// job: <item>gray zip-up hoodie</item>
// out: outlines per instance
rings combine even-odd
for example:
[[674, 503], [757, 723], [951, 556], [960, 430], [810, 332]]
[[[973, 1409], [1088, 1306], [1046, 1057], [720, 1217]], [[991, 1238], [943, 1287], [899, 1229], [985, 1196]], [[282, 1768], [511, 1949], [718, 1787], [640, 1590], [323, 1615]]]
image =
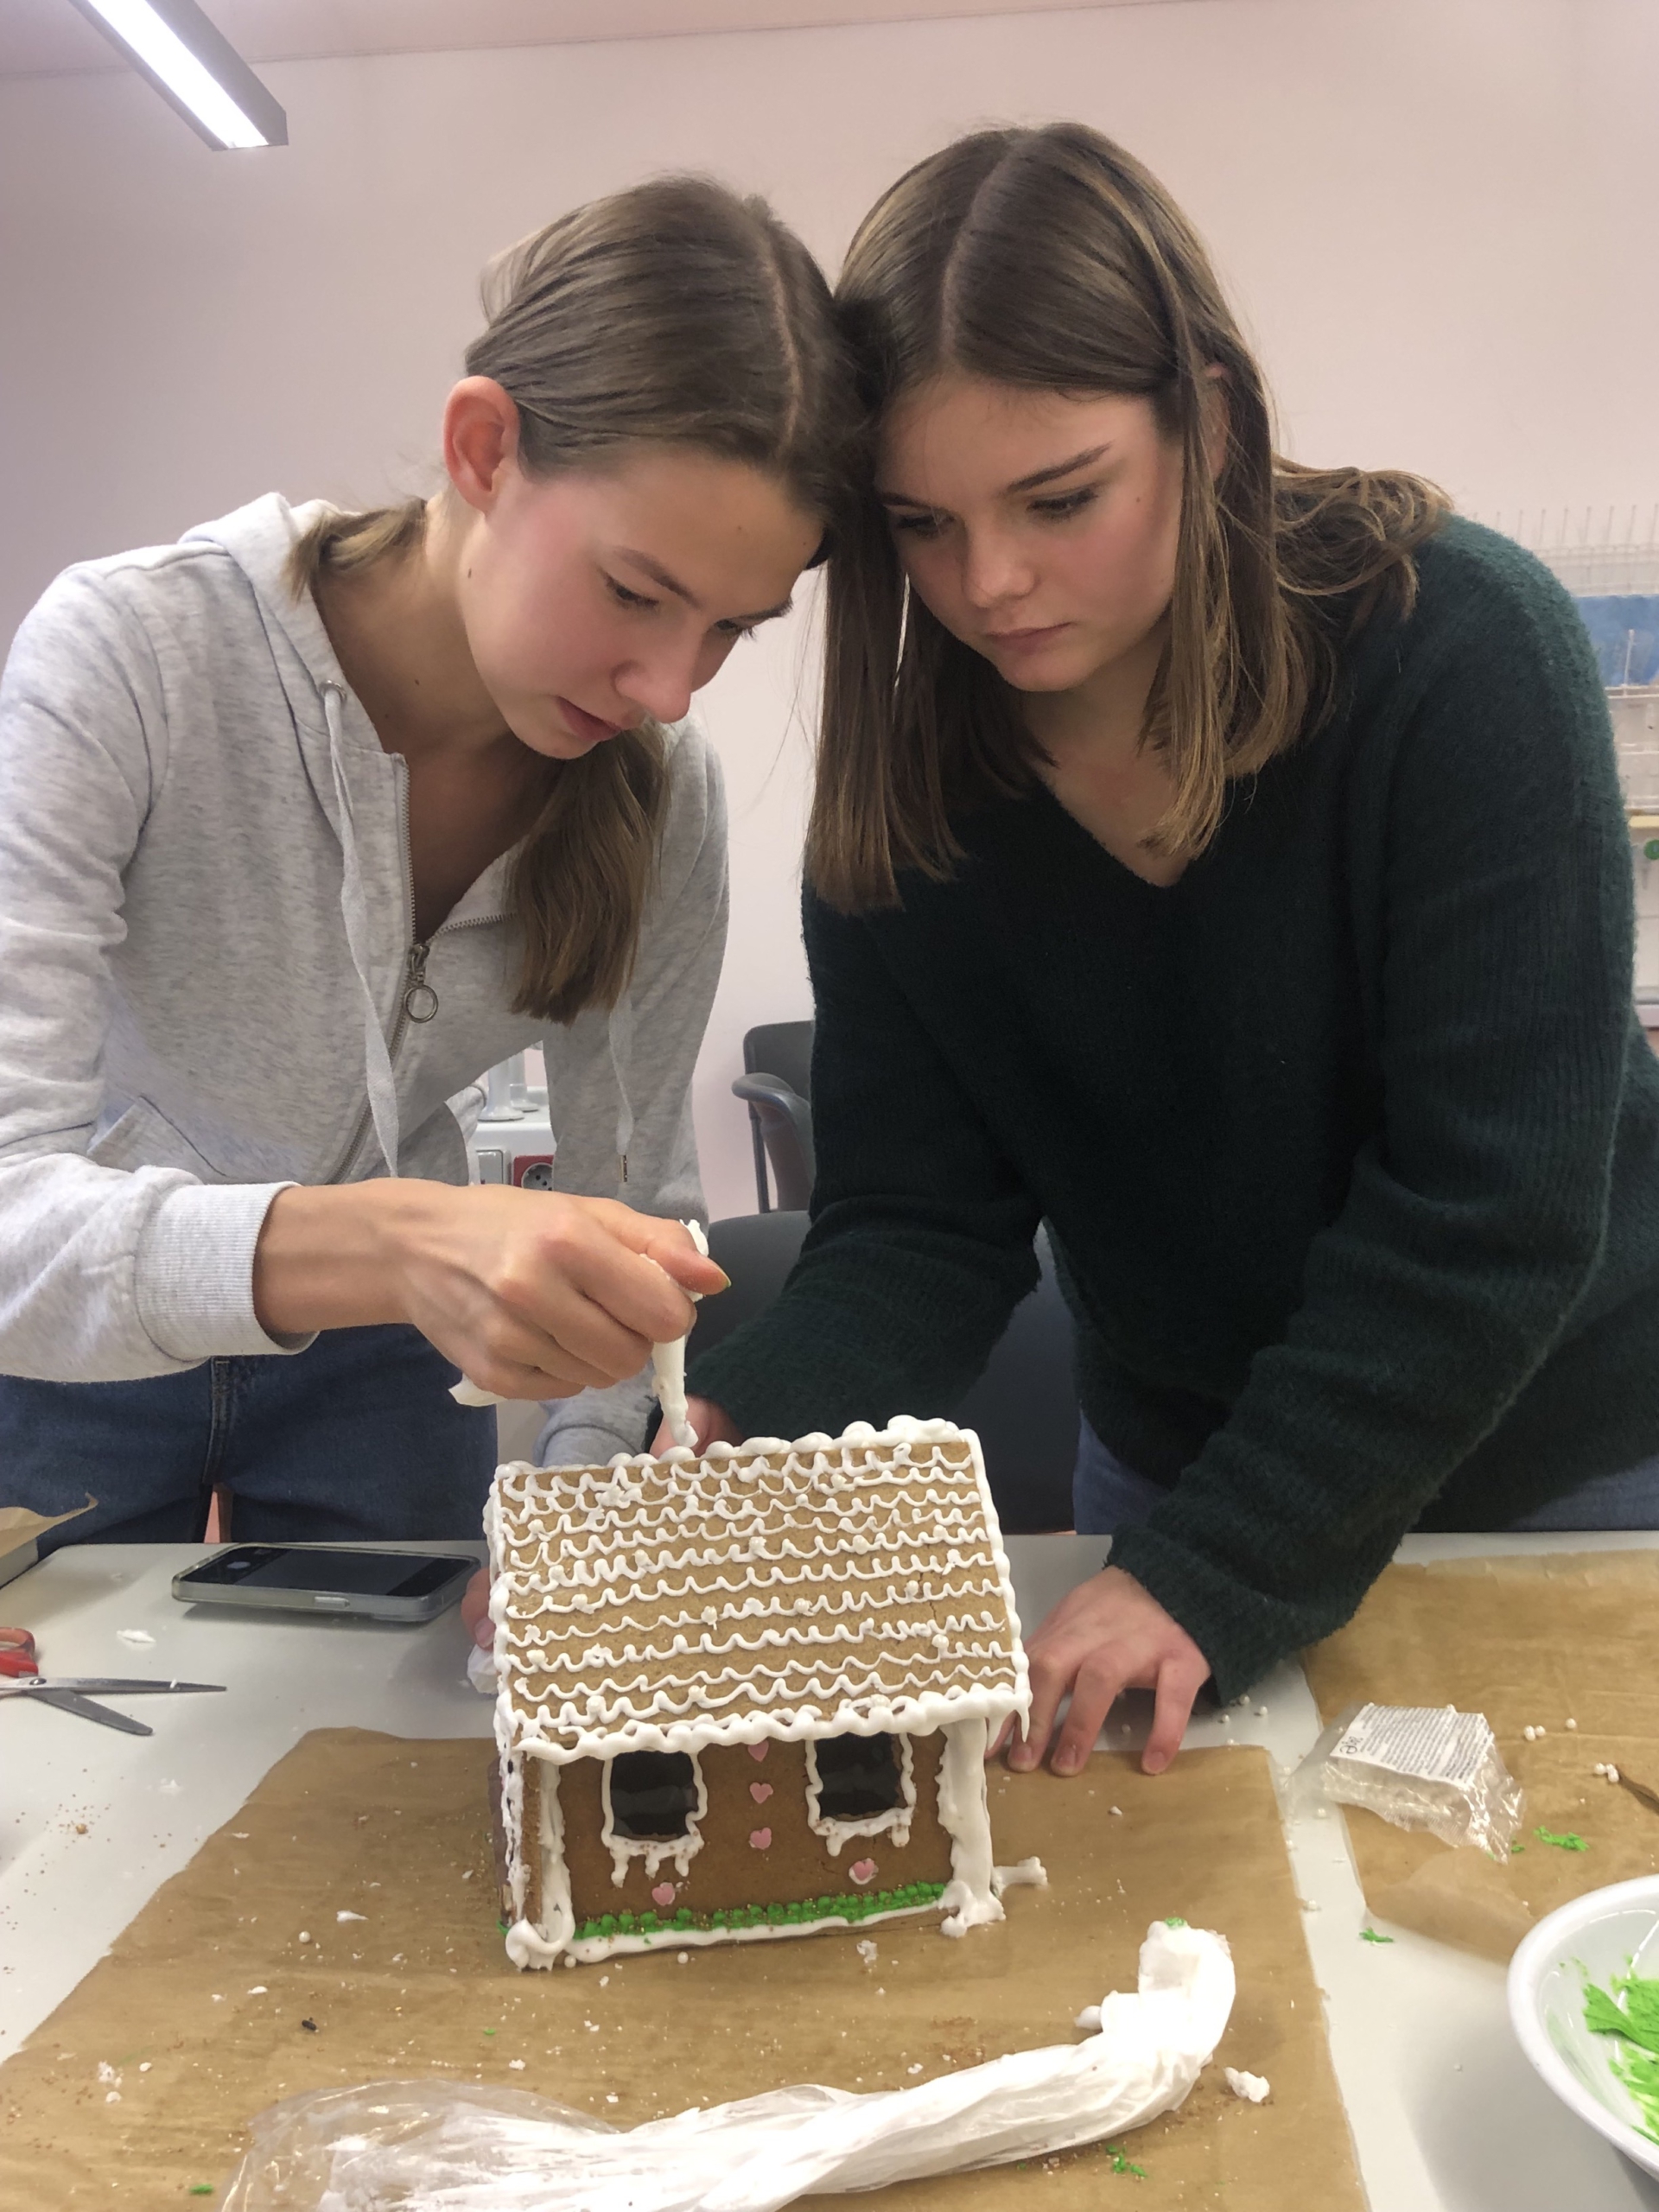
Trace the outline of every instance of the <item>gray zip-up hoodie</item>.
[[[62, 1381], [160, 1376], [219, 1355], [293, 1351], [260, 1328], [251, 1297], [253, 1251], [268, 1205], [286, 1185], [343, 1183], [389, 1172], [463, 1184], [466, 1146], [447, 1100], [514, 1051], [544, 1043], [560, 1188], [677, 1217], [702, 1213], [688, 1091], [723, 952], [727, 902], [724, 802], [715, 756], [692, 725], [672, 733], [671, 804], [630, 994], [613, 1017], [594, 1011], [559, 1029], [510, 1012], [519, 938], [505, 909], [510, 855], [486, 869], [423, 949], [414, 946], [404, 762], [385, 753], [344, 678], [313, 601], [293, 597], [283, 573], [294, 540], [317, 512], [269, 495], [180, 541], [69, 569], [19, 628], [0, 688], [0, 1372]], [[643, 1379], [569, 1402], [554, 1416], [561, 1450], [583, 1458], [639, 1448], [648, 1387]], [[436, 995], [430, 1020], [410, 1020], [404, 1001], [421, 981]]]

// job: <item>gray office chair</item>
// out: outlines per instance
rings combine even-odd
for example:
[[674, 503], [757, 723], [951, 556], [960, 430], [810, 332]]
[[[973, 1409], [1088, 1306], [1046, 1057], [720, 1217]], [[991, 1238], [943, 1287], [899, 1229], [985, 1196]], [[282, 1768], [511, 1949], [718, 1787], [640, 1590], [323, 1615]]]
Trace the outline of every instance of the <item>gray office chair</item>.
[[733, 1093], [747, 1103], [750, 1116], [759, 1210], [762, 1214], [773, 1210], [767, 1170], [775, 1186], [778, 1211], [804, 1211], [809, 1204], [816, 1167], [810, 1114], [810, 1065], [814, 1026], [810, 1020], [760, 1026], [747, 1032], [744, 1039], [745, 1075], [733, 1083]]
[[[1016, 1309], [983, 1374], [954, 1408], [911, 1408], [918, 1415], [941, 1412], [981, 1437], [992, 1493], [1004, 1531], [1022, 1534], [1070, 1529], [1073, 1524], [1071, 1484], [1078, 1437], [1073, 1325], [1058, 1286], [1047, 1234], [1041, 1229], [1035, 1247], [1041, 1270], [1039, 1283]], [[709, 1231], [711, 1255], [731, 1278], [731, 1289], [702, 1304], [689, 1349], [693, 1358], [767, 1307], [779, 1295], [795, 1262], [809, 1223], [804, 1211], [770, 1211], [713, 1222]], [[896, 1408], [873, 1409], [872, 1419]]]

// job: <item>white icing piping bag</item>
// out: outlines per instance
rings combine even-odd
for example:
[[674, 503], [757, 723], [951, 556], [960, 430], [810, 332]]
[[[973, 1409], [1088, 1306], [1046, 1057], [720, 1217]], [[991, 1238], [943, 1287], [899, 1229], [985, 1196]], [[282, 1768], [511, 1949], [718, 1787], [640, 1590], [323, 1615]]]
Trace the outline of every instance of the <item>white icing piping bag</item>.
[[1183, 2103], [1226, 2027], [1236, 1990], [1226, 1942], [1214, 1932], [1158, 1923], [1141, 1948], [1137, 1990], [1107, 1995], [1084, 2041], [1020, 2051], [899, 2090], [861, 2094], [804, 2084], [619, 2129], [545, 2099], [437, 2077], [307, 2093], [276, 2106], [253, 2121], [252, 2143], [224, 2200], [226, 2212], [324, 2212], [324, 2209], [397, 2205], [408, 2212], [774, 2212], [810, 2192], [854, 2191], [1042, 2157], [1131, 2130]]
[[[695, 1449], [696, 1439], [688, 1418], [685, 1384], [685, 1337], [653, 1344], [652, 1354], [653, 1377], [662, 1415], [675, 1444]], [[465, 1377], [450, 1389], [451, 1397], [460, 1405], [469, 1408], [488, 1408], [515, 1402], [486, 1391]], [[709, 1256], [708, 1239], [701, 1225], [694, 1220], [683, 1223], [700, 1255]], [[701, 1294], [686, 1293], [694, 1303], [700, 1302]]]

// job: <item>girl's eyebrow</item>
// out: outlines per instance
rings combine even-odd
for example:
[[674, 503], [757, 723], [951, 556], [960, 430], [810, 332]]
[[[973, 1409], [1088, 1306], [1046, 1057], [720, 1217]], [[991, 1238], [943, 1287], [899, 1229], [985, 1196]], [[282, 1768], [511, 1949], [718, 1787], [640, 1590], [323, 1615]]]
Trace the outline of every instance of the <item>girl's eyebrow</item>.
[[[682, 600], [695, 611], [705, 611], [702, 601], [690, 589], [648, 555], [630, 548], [619, 548], [617, 557], [629, 562], [664, 589]], [[756, 625], [781, 617], [792, 610], [792, 595], [776, 605], [759, 612], [727, 618], [742, 625]]]
[[[1005, 490], [1009, 494], [1027, 492], [1058, 480], [1101, 459], [1110, 448], [1109, 441], [1074, 455], [1065, 461], [1033, 473], [1009, 484]], [[883, 506], [905, 507], [925, 512], [932, 512], [930, 503], [898, 492], [884, 491], [878, 487], [875, 497]]]

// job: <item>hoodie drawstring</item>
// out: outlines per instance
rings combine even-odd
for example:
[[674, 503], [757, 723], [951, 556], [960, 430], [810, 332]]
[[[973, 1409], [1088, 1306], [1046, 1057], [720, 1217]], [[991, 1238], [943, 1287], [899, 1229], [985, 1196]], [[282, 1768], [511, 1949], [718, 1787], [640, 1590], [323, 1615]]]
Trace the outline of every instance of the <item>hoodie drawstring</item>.
[[610, 1058], [619, 1100], [616, 1128], [616, 1146], [619, 1197], [627, 1198], [628, 1156], [635, 1121], [629, 1090], [634, 1040], [635, 1014], [632, 996], [626, 988], [608, 1017], [607, 1034]]
[[343, 690], [331, 681], [321, 685], [334, 789], [338, 806], [342, 857], [341, 915], [363, 1005], [365, 1089], [374, 1129], [390, 1176], [397, 1175], [400, 1135], [399, 1109], [391, 1056], [374, 994], [371, 952], [371, 923], [357, 846], [352, 798], [341, 754]]

